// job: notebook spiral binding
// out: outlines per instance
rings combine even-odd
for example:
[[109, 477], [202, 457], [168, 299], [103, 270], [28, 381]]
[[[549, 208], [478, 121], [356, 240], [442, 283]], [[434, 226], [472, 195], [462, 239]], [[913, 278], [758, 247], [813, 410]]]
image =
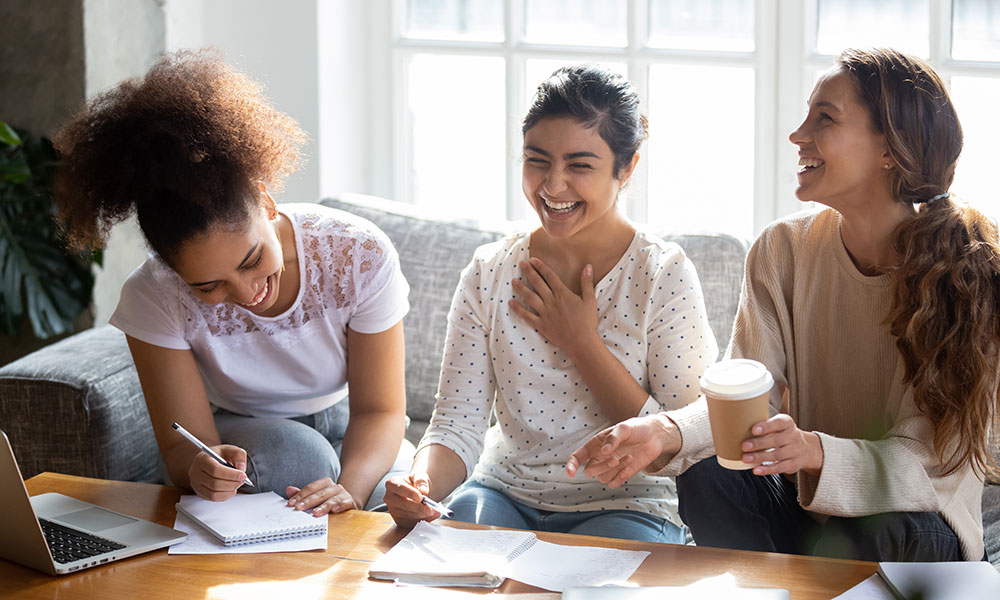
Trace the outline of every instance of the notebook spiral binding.
[[235, 537], [227, 541], [225, 545], [244, 545], [262, 542], [314, 536], [326, 533], [327, 529], [324, 525], [318, 525], [307, 529], [299, 528], [295, 528], [272, 530], [258, 533], [251, 535]]
[[524, 540], [507, 555], [506, 560], [508, 563], [513, 561], [533, 546], [538, 539], [534, 537], [532, 537]]

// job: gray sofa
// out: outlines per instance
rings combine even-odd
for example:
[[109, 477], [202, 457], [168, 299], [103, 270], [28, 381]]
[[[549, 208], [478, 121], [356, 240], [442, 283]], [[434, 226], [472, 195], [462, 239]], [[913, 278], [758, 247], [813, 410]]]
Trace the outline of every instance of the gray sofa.
[[[0, 427], [10, 438], [25, 478], [47, 470], [106, 479], [159, 482], [163, 471], [138, 380], [122, 333], [108, 325], [89, 330], [33, 353], [0, 369]], [[467, 264], [477, 246], [495, 240], [506, 232], [500, 227], [425, 216], [415, 210], [374, 197], [347, 195], [322, 203], [369, 218], [388, 234], [400, 254], [402, 270], [410, 284], [411, 310], [405, 319], [407, 412], [411, 422], [406, 437], [416, 443], [430, 418], [436, 389], [449, 305], [461, 269]], [[738, 300], [747, 243], [730, 236], [715, 234], [663, 235], [681, 245], [697, 267], [706, 300], [710, 323], [722, 350], [727, 345]], [[1000, 486], [988, 486], [984, 498], [984, 522], [988, 524], [987, 543], [994, 564], [1000, 568]]]

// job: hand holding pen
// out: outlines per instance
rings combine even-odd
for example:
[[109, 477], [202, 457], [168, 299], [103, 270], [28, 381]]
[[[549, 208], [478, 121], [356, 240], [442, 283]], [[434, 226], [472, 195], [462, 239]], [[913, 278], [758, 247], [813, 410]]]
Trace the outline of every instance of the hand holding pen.
[[[208, 456], [220, 464], [229, 468], [236, 469], [237, 467], [227, 461], [215, 452], [209, 447], [192, 434], [175, 422], [171, 425], [179, 433], [192, 444]], [[254, 484], [244, 474], [244, 479], [242, 483], [249, 486], [254, 487]]]
[[451, 517], [454, 513], [445, 506], [429, 497], [430, 489], [430, 482], [428, 474], [420, 472], [407, 475], [390, 477], [386, 484], [386, 492], [384, 498], [388, 511], [398, 526], [405, 527], [411, 527], [420, 521], [431, 521], [443, 516]]
[[443, 504], [432, 499], [425, 495], [421, 498], [421, 503], [435, 510], [443, 517], [452, 517], [454, 512]]

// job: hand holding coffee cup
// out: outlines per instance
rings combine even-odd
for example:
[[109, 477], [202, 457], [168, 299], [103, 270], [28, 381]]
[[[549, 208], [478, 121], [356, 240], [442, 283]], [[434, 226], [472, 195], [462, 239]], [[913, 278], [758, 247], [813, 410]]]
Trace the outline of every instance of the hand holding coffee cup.
[[772, 375], [762, 363], [748, 359], [728, 359], [709, 366], [700, 379], [701, 390], [706, 396], [712, 433], [718, 462], [723, 467], [736, 470], [749, 469], [755, 465], [742, 462], [743, 453], [742, 443], [755, 435], [750, 430], [756, 424], [768, 419], [770, 391], [774, 383]]

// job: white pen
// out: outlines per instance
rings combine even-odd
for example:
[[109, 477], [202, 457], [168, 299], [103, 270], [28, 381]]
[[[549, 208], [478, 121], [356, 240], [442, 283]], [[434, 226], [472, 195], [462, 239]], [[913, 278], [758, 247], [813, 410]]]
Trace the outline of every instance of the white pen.
[[[192, 434], [179, 425], [176, 421], [171, 426], [190, 442], [219, 463], [225, 466], [236, 469], [236, 467], [224, 459], [216, 453]], [[245, 475], [244, 484], [255, 487], [253, 483]]]
[[424, 504], [430, 507], [436, 511], [442, 516], [447, 517], [451, 517], [454, 512], [442, 504], [425, 496], [424, 496], [421, 501]]

